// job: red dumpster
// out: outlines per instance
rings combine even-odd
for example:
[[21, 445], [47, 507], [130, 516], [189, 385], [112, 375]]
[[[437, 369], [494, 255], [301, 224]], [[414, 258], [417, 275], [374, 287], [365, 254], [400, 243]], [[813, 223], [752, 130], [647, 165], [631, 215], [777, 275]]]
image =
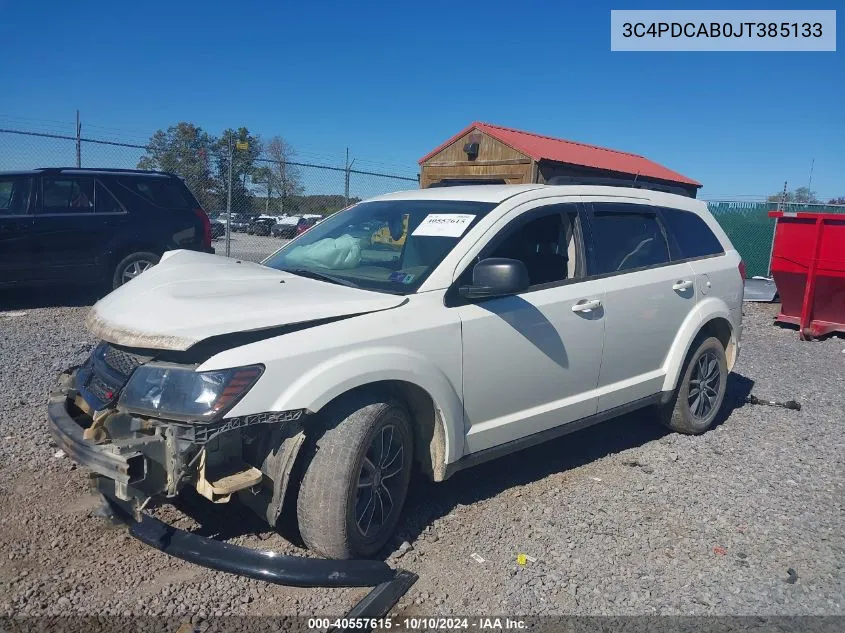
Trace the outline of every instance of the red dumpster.
[[777, 211], [768, 213], [770, 217], [777, 218], [771, 265], [771, 270], [781, 301], [781, 310], [776, 321], [798, 325], [800, 338], [805, 340], [837, 331], [845, 333], [845, 214], [831, 214], [807, 212], [787, 212]]

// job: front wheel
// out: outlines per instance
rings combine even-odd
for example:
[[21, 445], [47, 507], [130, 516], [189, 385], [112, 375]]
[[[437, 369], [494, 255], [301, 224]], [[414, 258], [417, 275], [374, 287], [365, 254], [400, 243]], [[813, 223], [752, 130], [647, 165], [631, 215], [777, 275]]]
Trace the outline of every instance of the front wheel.
[[349, 396], [331, 405], [324, 415], [327, 430], [317, 441], [303, 477], [297, 501], [297, 511], [300, 533], [308, 548], [330, 558], [345, 559], [372, 556], [384, 546], [394, 532], [406, 497], [410, 479], [413, 456], [413, 436], [410, 417], [404, 406], [395, 400], [373, 394], [369, 397], [358, 394]]
[[724, 400], [728, 373], [724, 345], [716, 337], [709, 337], [695, 342], [687, 358], [677, 387], [670, 402], [660, 408], [659, 414], [663, 424], [674, 431], [686, 434], [701, 434], [712, 426]]

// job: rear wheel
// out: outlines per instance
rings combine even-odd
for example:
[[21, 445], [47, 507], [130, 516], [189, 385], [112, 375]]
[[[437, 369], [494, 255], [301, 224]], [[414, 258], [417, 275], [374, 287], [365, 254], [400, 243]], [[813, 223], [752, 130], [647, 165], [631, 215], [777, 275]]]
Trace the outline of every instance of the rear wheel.
[[697, 340], [688, 355], [677, 387], [670, 402], [660, 408], [660, 418], [664, 425], [677, 432], [688, 434], [701, 434], [712, 426], [724, 400], [728, 373], [725, 350], [721, 342], [715, 336]]
[[308, 548], [330, 558], [345, 559], [371, 556], [380, 550], [392, 535], [397, 523], [408, 491], [413, 455], [413, 438], [410, 417], [403, 405], [395, 400], [373, 394], [349, 396], [332, 405], [325, 415], [327, 430], [317, 441], [301, 484], [297, 502], [297, 510], [300, 532]]
[[137, 252], [129, 255], [120, 261], [114, 271], [112, 282], [113, 290], [138, 276], [159, 262], [160, 257], [156, 254], [151, 252]]

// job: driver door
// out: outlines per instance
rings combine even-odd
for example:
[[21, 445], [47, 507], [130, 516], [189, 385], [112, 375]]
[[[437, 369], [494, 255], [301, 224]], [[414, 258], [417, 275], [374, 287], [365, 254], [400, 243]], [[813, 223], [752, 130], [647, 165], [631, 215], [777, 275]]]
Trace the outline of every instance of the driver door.
[[581, 279], [586, 275], [582, 231], [585, 225], [581, 204], [570, 202], [535, 201], [516, 209], [501, 220], [493, 237], [459, 277], [457, 285], [470, 284], [474, 262], [487, 257], [505, 257], [522, 260], [528, 270], [531, 287], [518, 295], [471, 302], [455, 299], [455, 308], [462, 322], [463, 386], [465, 414], [466, 452], [477, 452], [596, 414], [598, 404], [597, 387], [601, 362], [605, 323], [603, 308], [604, 281], [600, 279]]

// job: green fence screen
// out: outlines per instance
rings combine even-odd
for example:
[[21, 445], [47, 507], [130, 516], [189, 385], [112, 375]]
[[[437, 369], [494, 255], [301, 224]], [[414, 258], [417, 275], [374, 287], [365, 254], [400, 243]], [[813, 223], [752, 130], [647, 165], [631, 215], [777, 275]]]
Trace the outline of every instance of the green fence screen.
[[[748, 277], [767, 275], [775, 222], [773, 218], [768, 217], [768, 212], [778, 209], [778, 202], [745, 202], [711, 201], [707, 203], [710, 211], [725, 231], [745, 262]], [[806, 211], [824, 213], [845, 213], [845, 206], [825, 205], [812, 205], [787, 203], [782, 210], [791, 212]]]

